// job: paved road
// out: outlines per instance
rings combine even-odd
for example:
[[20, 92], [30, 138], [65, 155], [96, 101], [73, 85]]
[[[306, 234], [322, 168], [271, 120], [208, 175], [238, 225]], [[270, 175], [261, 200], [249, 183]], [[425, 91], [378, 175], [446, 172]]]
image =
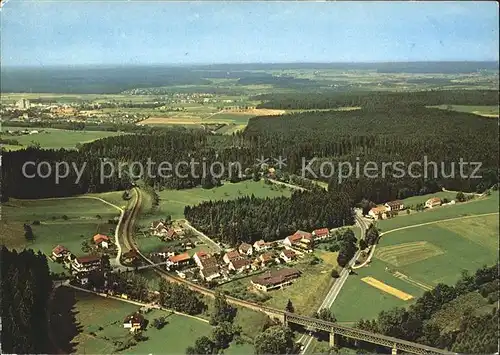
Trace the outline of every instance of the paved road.
[[[342, 288], [346, 281], [349, 275], [350, 270], [359, 256], [362, 251], [358, 250], [353, 257], [349, 262], [347, 266], [342, 269], [339, 276], [335, 281], [318, 310], [318, 311], [324, 308], [326, 309], [330, 309], [335, 301]], [[370, 224], [362, 216], [361, 211], [356, 210], [355, 221], [356, 219], [356, 225], [361, 229], [361, 233], [360, 238], [364, 239], [366, 230]], [[304, 346], [301, 352], [302, 354], [307, 351], [313, 339], [313, 336], [303, 335], [299, 340]]]
[[211, 239], [206, 235], [191, 225], [188, 220], [182, 219], [180, 220], [179, 220], [183, 225], [190, 229], [199, 237], [203, 240], [204, 240], [206, 244], [210, 245], [217, 253], [222, 251], [222, 249], [216, 242]]
[[308, 190], [304, 188], [297, 185], [295, 185], [287, 183], [272, 179], [267, 179], [274, 184], [282, 185], [287, 187], [301, 191], [306, 191]]

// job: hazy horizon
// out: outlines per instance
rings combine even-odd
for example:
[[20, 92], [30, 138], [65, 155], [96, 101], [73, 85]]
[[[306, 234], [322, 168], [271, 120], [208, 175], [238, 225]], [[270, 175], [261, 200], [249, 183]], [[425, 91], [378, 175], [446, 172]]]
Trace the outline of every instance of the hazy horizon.
[[498, 62], [498, 5], [494, 2], [240, 2], [136, 2], [132, 1], [90, 2], [55, 2], [18, 0], [9, 2], [2, 7], [2, 65], [6, 67], [115, 66], [189, 66], [231, 64], [368, 63], [444, 62]]

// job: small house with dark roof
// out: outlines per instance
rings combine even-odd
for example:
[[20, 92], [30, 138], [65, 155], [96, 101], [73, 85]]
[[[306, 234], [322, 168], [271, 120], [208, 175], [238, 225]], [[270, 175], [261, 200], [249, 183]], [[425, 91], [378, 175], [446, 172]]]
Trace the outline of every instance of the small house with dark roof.
[[123, 327], [130, 330], [131, 332], [135, 332], [144, 328], [146, 324], [146, 320], [142, 314], [138, 312], [133, 313], [126, 316], [123, 322]]

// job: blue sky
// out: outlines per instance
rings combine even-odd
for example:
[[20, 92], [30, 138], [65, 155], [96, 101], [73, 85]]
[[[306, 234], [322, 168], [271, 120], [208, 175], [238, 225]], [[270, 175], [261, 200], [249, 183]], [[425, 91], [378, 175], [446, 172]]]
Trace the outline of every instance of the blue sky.
[[165, 64], [267, 62], [351, 62], [461, 60], [498, 60], [498, 6], [496, 2], [411, 2], [403, 3], [381, 2], [165, 2], [127, 1], [33, 1], [11, 0], [1, 10], [1, 58], [3, 66], [20, 65], [41, 66], [54, 65], [111, 64]]

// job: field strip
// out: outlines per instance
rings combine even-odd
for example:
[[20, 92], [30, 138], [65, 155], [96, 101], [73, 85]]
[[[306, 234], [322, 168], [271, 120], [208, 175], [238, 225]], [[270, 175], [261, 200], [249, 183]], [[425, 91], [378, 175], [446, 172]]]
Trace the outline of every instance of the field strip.
[[426, 284], [415, 280], [404, 274], [397, 271], [392, 275], [412, 285], [422, 289], [425, 291], [429, 291], [433, 289], [434, 288]]
[[386, 284], [374, 278], [370, 277], [363, 277], [361, 280], [366, 283], [382, 291], [390, 294], [402, 300], [407, 301], [413, 299], [413, 296], [406, 293]]
[[[403, 227], [401, 227], [384, 232], [381, 233], [379, 237], [382, 237], [383, 235], [387, 234], [401, 230], [413, 228], [428, 225], [449, 221], [465, 219], [481, 217], [494, 215], [498, 215], [500, 212], [491, 212], [493, 213], [488, 213], [475, 215], [471, 215], [451, 218], [422, 223]], [[373, 255], [375, 251], [377, 245], [376, 244], [371, 247], [370, 253], [367, 259], [361, 264], [352, 267], [353, 269], [357, 269], [363, 267], [370, 262]]]

